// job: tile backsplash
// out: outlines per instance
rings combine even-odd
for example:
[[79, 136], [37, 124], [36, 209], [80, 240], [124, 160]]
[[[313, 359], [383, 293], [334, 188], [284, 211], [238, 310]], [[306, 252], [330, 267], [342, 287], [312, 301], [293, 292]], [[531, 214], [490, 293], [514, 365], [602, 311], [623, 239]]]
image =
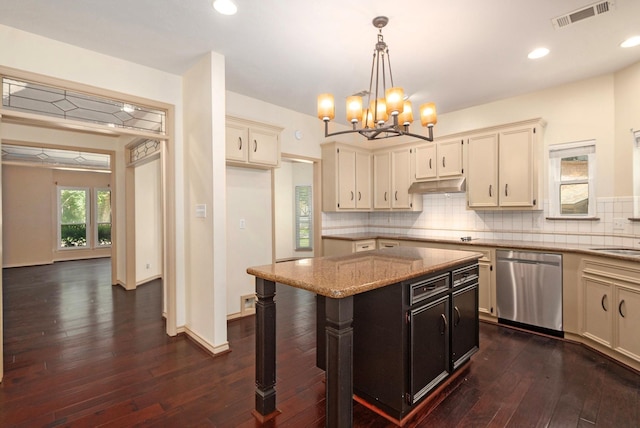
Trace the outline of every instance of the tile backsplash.
[[597, 198], [597, 216], [600, 220], [548, 220], [549, 203], [545, 200], [544, 211], [478, 211], [466, 209], [466, 196], [463, 192], [453, 194], [435, 194], [423, 195], [423, 212], [326, 213], [322, 213], [322, 223], [323, 235], [331, 235], [349, 233], [378, 233], [382, 234], [418, 237], [450, 237], [455, 238], [466, 236], [483, 239], [578, 244], [597, 246], [619, 246], [640, 248], [640, 222], [632, 222], [628, 220], [633, 214], [633, 197], [605, 198]]

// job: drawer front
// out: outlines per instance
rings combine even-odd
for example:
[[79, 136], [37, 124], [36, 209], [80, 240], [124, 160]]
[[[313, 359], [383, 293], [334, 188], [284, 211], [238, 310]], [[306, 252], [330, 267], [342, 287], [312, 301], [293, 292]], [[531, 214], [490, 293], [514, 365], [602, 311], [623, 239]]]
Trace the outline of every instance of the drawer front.
[[449, 273], [433, 277], [432, 277], [410, 283], [410, 305], [420, 302], [429, 298], [430, 297], [449, 289], [450, 285]]
[[479, 265], [475, 264], [477, 265], [469, 266], [456, 270], [452, 272], [453, 283], [453, 287], [457, 287], [474, 282], [477, 282], [479, 277]]
[[367, 240], [365, 241], [359, 241], [354, 243], [354, 252], [358, 252], [374, 250], [376, 249], [376, 241], [374, 240]]

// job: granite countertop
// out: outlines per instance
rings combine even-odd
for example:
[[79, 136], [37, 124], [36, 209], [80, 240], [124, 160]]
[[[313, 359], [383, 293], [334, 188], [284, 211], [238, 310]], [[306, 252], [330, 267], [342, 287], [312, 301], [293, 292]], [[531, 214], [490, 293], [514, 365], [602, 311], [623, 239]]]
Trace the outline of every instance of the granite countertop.
[[555, 243], [502, 240], [473, 239], [470, 241], [461, 241], [460, 237], [415, 237], [404, 235], [393, 235], [370, 233], [353, 233], [351, 234], [329, 235], [323, 235], [322, 239], [334, 239], [351, 241], [355, 241], [371, 239], [383, 239], [439, 243], [462, 245], [469, 246], [469, 251], [473, 251], [473, 246], [490, 247], [504, 249], [516, 249], [552, 252], [571, 252], [597, 256], [608, 257], [617, 259], [637, 262], [640, 261], [640, 257], [631, 255], [605, 253], [601, 251], [593, 250], [593, 248], [620, 248], [619, 246], [570, 244], [566, 243]]
[[331, 298], [343, 298], [423, 275], [450, 269], [456, 266], [478, 260], [483, 254], [471, 251], [464, 251], [406, 247], [396, 247], [358, 253], [336, 257], [317, 257], [248, 268], [246, 272], [260, 278], [307, 290]]

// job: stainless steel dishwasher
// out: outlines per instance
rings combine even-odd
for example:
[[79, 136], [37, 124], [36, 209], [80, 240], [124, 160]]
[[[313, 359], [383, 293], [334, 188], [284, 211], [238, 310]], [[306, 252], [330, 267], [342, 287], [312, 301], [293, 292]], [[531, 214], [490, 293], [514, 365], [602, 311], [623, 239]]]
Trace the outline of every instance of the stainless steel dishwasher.
[[545, 253], [508, 250], [496, 250], [496, 287], [497, 315], [500, 322], [530, 329], [557, 336], [563, 336], [562, 313], [562, 255]]

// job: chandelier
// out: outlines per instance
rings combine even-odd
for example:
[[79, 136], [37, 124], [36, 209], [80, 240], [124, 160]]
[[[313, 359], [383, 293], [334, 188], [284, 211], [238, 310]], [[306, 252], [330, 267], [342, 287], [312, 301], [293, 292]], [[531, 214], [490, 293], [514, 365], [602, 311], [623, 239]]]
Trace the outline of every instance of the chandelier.
[[[388, 17], [380, 16], [373, 19], [373, 26], [379, 29], [378, 38], [374, 52], [366, 108], [363, 108], [363, 98], [359, 95], [348, 96], [346, 100], [347, 119], [352, 125], [352, 129], [344, 131], [329, 133], [328, 124], [335, 116], [335, 106], [333, 94], [324, 93], [318, 96], [318, 117], [325, 122], [325, 137], [357, 132], [369, 140], [373, 140], [401, 136], [409, 136], [433, 142], [433, 127], [437, 122], [435, 104], [430, 102], [421, 105], [419, 109], [421, 124], [428, 128], [428, 136], [410, 133], [408, 128], [413, 121], [412, 105], [410, 101], [405, 99], [403, 88], [394, 86], [387, 44], [383, 40], [382, 29], [388, 22]], [[390, 86], [387, 90], [387, 74]], [[362, 125], [358, 128], [360, 121]]]

